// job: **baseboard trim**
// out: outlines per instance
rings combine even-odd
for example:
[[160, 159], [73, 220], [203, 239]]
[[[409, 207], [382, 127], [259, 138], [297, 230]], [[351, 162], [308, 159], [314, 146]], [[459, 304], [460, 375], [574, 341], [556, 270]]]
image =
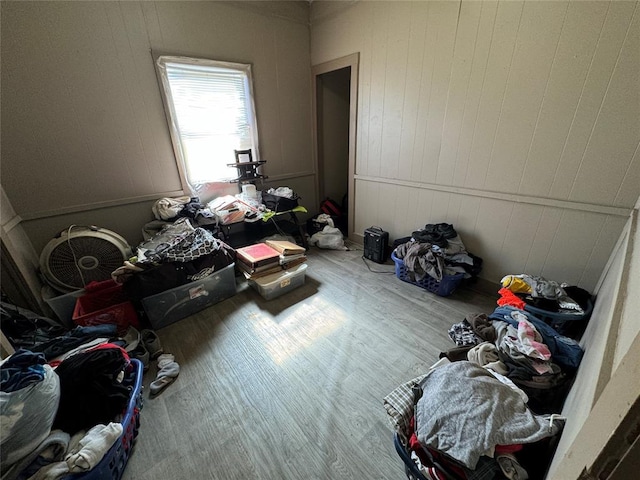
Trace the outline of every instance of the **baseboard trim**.
[[488, 296], [498, 298], [498, 293], [497, 293], [500, 288], [499, 284], [495, 282], [479, 277], [476, 277], [475, 281], [471, 283], [466, 284], [465, 287], [475, 292]]

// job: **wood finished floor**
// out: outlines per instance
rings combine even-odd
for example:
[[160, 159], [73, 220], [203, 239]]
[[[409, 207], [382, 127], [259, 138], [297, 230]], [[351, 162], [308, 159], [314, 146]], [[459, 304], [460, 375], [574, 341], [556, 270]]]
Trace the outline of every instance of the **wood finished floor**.
[[[157, 332], [166, 352], [173, 353], [181, 367], [179, 378], [156, 398], [148, 399], [148, 384], [156, 377], [154, 364], [144, 377], [145, 390], [139, 437], [123, 477], [127, 480], [278, 479], [405, 479], [402, 462], [393, 448], [392, 432], [381, 400], [399, 384], [422, 373], [438, 359], [439, 352], [453, 347], [446, 330], [468, 313], [493, 311], [495, 299], [465, 288], [444, 299], [389, 275], [371, 273], [362, 260], [362, 251], [324, 251], [313, 248], [309, 253], [305, 285], [277, 299], [266, 301], [255, 291], [240, 284], [238, 295]], [[370, 264], [372, 270], [393, 271], [393, 265]]]

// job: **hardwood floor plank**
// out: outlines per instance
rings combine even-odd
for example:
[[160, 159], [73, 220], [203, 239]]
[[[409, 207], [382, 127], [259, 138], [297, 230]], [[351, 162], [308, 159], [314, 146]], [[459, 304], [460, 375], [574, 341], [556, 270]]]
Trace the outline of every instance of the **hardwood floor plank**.
[[[181, 368], [179, 378], [155, 399], [145, 399], [139, 436], [123, 478], [127, 480], [260, 479], [313, 479], [328, 480], [362, 478], [381, 479], [404, 478], [403, 465], [393, 448], [391, 428], [382, 403], [383, 397], [400, 384], [426, 371], [441, 351], [453, 347], [446, 330], [471, 312], [491, 312], [496, 299], [463, 288], [444, 299], [390, 275], [372, 273], [361, 258], [362, 251], [324, 251], [313, 249], [308, 252], [308, 268], [304, 285], [268, 302], [243, 282], [235, 296], [157, 332], [166, 352], [173, 353]], [[393, 272], [393, 265], [369, 264], [372, 270]], [[155, 378], [156, 368], [153, 364], [145, 376], [145, 387]]]

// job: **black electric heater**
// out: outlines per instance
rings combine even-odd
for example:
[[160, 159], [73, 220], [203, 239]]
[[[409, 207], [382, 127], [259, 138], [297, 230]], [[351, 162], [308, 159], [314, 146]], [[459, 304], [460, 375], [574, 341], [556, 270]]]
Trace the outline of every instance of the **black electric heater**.
[[364, 257], [377, 263], [384, 263], [386, 259], [386, 253], [389, 237], [389, 233], [378, 227], [373, 226], [364, 230]]

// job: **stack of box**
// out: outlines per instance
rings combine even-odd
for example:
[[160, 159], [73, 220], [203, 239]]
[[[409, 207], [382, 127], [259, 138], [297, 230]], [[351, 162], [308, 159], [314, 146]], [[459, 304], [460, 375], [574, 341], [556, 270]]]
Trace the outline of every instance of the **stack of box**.
[[245, 276], [249, 280], [249, 284], [254, 288], [267, 300], [277, 297], [303, 284], [306, 267], [306, 260], [305, 249], [289, 241], [267, 240], [266, 242], [237, 249], [237, 264]]
[[236, 249], [237, 261], [237, 265], [240, 270], [248, 280], [254, 279], [274, 273], [280, 272], [282, 268], [280, 264], [280, 253], [265, 243], [259, 243]]
[[280, 256], [279, 260], [280, 266], [284, 269], [288, 269], [303, 263], [307, 260], [304, 248], [294, 243], [283, 240], [267, 240], [265, 243], [275, 250], [279, 252]]

